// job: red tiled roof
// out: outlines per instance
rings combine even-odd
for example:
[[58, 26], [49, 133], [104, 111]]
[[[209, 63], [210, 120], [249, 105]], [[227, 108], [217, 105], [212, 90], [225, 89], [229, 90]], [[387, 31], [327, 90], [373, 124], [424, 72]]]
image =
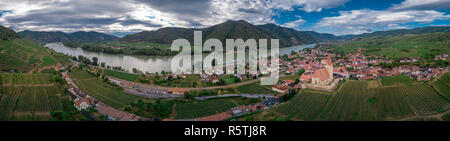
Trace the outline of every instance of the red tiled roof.
[[186, 91], [184, 89], [178, 88], [172, 88], [174, 89], [169, 89], [168, 92], [171, 93], [177, 92], [178, 93], [182, 94]]
[[331, 57], [332, 56], [328, 55], [326, 64], [328, 65], [332, 65], [332, 62]]
[[324, 68], [320, 69], [315, 71], [313, 76], [311, 77], [316, 78], [318, 78], [323, 81], [329, 78], [330, 76], [330, 75], [326, 69]]

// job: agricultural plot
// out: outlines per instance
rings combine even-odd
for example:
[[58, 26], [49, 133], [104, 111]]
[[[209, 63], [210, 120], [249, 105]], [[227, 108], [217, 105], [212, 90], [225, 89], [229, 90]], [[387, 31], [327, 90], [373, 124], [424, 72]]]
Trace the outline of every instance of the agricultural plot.
[[98, 99], [106, 104], [118, 109], [120, 109], [125, 106], [136, 101], [139, 97], [131, 95], [125, 93], [121, 87], [111, 85], [106, 83], [102, 80], [101, 79], [94, 76], [85, 71], [77, 71], [69, 73], [70, 76], [73, 80], [76, 85], [87, 93], [87, 94], [92, 96]]
[[64, 110], [61, 101], [65, 98], [62, 98], [63, 89], [58, 86], [60, 85], [54, 85], [50, 83], [48, 85], [43, 82], [50, 82], [48, 81], [38, 81], [41, 80], [46, 80], [52, 77], [51, 75], [37, 74], [1, 74], [2, 78], [8, 78], [9, 81], [2, 81], [3, 85], [1, 86], [0, 109], [0, 120], [18, 120], [22, 121], [39, 120], [52, 120], [52, 115], [51, 117], [50, 112], [60, 112]]
[[211, 115], [218, 113], [223, 112], [239, 105], [240, 104], [237, 104], [242, 102], [237, 102], [241, 99], [239, 98], [223, 98], [219, 99], [214, 99], [203, 101], [197, 101], [190, 103], [191, 102], [176, 103], [176, 108], [175, 114], [176, 112], [175, 118], [178, 119], [184, 119], [201, 117]]
[[122, 72], [115, 71], [111, 70], [106, 70], [105, 68], [104, 73], [105, 75], [121, 79], [129, 81], [135, 81], [138, 77], [139, 79], [139, 76], [135, 74], [133, 74]]
[[446, 100], [450, 100], [450, 73], [446, 73], [441, 76], [440, 77], [439, 79], [435, 80], [432, 84], [433, 88], [434, 88], [441, 94], [445, 97], [448, 99]]
[[292, 118], [298, 120], [313, 120], [318, 116], [330, 97], [332, 96], [329, 94], [315, 91], [306, 89], [307, 90], [303, 90], [292, 98], [286, 103], [280, 105], [275, 108], [275, 111], [285, 115], [289, 115], [291, 119]]
[[386, 77], [382, 78], [381, 81], [383, 86], [390, 86], [403, 85], [401, 84], [406, 85], [410, 85], [418, 82], [405, 75], [397, 75], [399, 76]]
[[250, 94], [277, 94], [277, 92], [275, 92], [269, 89], [272, 89], [270, 88], [269, 88], [262, 86], [257, 83], [252, 83], [250, 84], [249, 84], [237, 87], [236, 89], [241, 93]]
[[[394, 120], [415, 115], [427, 115], [439, 113], [447, 111], [450, 105], [449, 101], [434, 91], [430, 86], [423, 84], [409, 85], [401, 84], [401, 86], [393, 87], [392, 86], [386, 87], [368, 88], [367, 81], [346, 81], [341, 88], [341, 89], [331, 96], [325, 106], [323, 106], [323, 98], [308, 98], [307, 96], [312, 97], [309, 91], [303, 91], [290, 100], [287, 104], [281, 105], [274, 110], [288, 116], [294, 119], [305, 120], [346, 121], [362, 120], [366, 121], [387, 120]], [[305, 111], [311, 114], [303, 114]], [[312, 107], [309, 109], [305, 109], [308, 107]], [[316, 113], [320, 110], [320, 114]]]
[[15, 73], [2, 73], [0, 76], [2, 77], [1, 81], [2, 81], [1, 83], [6, 85], [19, 84], [23, 85], [24, 84], [47, 84], [49, 85], [53, 83], [55, 79], [54, 80], [55, 76], [48, 74], [35, 74], [29, 75], [31, 74]]

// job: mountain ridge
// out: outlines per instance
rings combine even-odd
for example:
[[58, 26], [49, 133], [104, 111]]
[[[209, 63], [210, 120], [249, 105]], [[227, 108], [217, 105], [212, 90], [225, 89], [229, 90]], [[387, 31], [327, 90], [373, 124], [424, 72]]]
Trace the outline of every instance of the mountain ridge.
[[252, 38], [257, 40], [260, 39], [280, 39], [280, 45], [281, 47], [305, 44], [315, 43], [323, 41], [339, 39], [332, 34], [324, 33], [319, 33], [312, 31], [299, 31], [289, 28], [279, 26], [274, 24], [256, 25], [251, 24], [243, 20], [236, 21], [228, 20], [226, 22], [208, 27], [204, 28], [190, 28], [170, 27], [162, 28], [157, 30], [151, 31], [143, 31], [135, 34], [131, 34], [123, 37], [119, 41], [133, 42], [142, 41], [159, 43], [166, 44], [171, 44], [173, 40], [180, 38], [184, 38], [192, 42], [194, 32], [192, 31], [198, 30], [202, 31], [203, 35], [203, 41], [211, 38], [217, 38], [223, 42], [227, 39], [235, 39], [239, 38], [246, 39]]
[[37, 31], [23, 30], [25, 31], [18, 32], [18, 34], [27, 39], [38, 42], [42, 43], [61, 42], [69, 41], [80, 42], [87, 42], [108, 41], [115, 41], [119, 39], [119, 38], [115, 36], [97, 32], [93, 31], [85, 32], [87, 31], [80, 31], [71, 33], [67, 33], [59, 31], [53, 31], [49, 32], [43, 31]]

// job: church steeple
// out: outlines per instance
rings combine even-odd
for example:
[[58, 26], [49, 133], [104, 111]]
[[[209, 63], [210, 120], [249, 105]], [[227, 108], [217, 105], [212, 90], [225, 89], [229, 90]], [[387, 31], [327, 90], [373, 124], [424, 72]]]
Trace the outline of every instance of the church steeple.
[[330, 75], [331, 75], [332, 78], [333, 76], [333, 65], [331, 57], [331, 55], [328, 55], [325, 67]]

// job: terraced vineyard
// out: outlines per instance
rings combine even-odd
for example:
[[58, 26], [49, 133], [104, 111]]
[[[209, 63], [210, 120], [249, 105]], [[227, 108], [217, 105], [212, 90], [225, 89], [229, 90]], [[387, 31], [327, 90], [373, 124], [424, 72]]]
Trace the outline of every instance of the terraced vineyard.
[[449, 100], [450, 100], [450, 72], [448, 72], [444, 74], [438, 79], [433, 82], [432, 85], [437, 91]]
[[3, 84], [7, 85], [16, 84], [22, 84], [20, 85], [29, 84], [49, 84], [53, 83], [55, 79], [53, 78], [55, 77], [54, 75], [46, 74], [34, 74], [32, 75], [20, 73], [5, 73], [1, 74], [2, 79], [1, 79]]
[[293, 118], [299, 120], [313, 120], [318, 116], [325, 105], [331, 96], [331, 95], [324, 93], [306, 89], [307, 90], [304, 90], [300, 93], [296, 95], [290, 100], [285, 104], [276, 107], [276, 111], [286, 115], [290, 115]]
[[[306, 120], [337, 120], [341, 121], [348, 120], [394, 120], [415, 115], [428, 115], [447, 111], [450, 106], [449, 100], [436, 93], [430, 86], [424, 84], [406, 85], [395, 87], [387, 87], [367, 88], [367, 81], [348, 81], [343, 84], [341, 89], [334, 94], [330, 94], [331, 96], [326, 105], [322, 103], [327, 100], [326, 95], [319, 97], [318, 94], [312, 95], [319, 92], [307, 91], [303, 91], [290, 100], [288, 103], [278, 106], [275, 111], [293, 118], [293, 119]], [[320, 115], [316, 113], [320, 111]]]
[[18, 74], [12, 73], [10, 74], [0, 74], [1, 81], [0, 112], [0, 120], [18, 120], [22, 121], [35, 120], [52, 120], [51, 112], [59, 112], [64, 111], [64, 106], [73, 106], [71, 105], [63, 105], [63, 103], [70, 104], [72, 102], [67, 102], [69, 97], [63, 98], [63, 89], [57, 83], [52, 83], [54, 79], [52, 75], [44, 74]]

